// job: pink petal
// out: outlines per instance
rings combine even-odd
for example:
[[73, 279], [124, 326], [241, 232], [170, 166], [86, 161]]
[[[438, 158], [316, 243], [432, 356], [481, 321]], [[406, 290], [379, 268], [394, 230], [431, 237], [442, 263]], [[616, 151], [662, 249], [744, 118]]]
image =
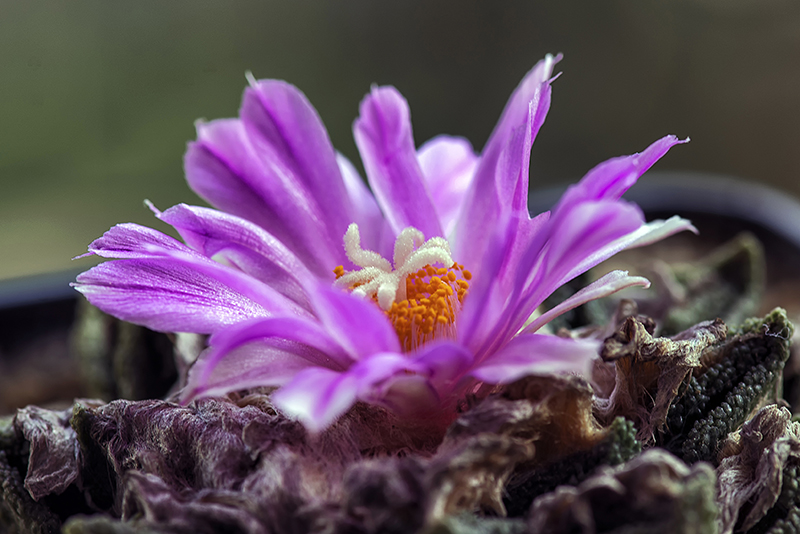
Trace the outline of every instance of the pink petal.
[[386, 257], [391, 257], [394, 241], [394, 237], [374, 197], [351, 162], [341, 154], [337, 153], [337, 161], [349, 196], [353, 206], [353, 220], [359, 227], [363, 248], [375, 251]]
[[672, 147], [678, 144], [686, 143], [690, 139], [680, 140], [676, 136], [668, 135], [656, 141], [641, 153], [613, 158], [598, 165], [588, 172], [584, 178], [577, 184], [569, 188], [560, 201], [555, 211], [574, 203], [589, 200], [617, 200], [649, 169]]
[[635, 276], [629, 276], [627, 271], [616, 270], [608, 273], [584, 288], [535, 319], [524, 329], [522, 333], [533, 333], [553, 319], [566, 312], [590, 301], [605, 297], [623, 289], [634, 286], [650, 287], [650, 282], [646, 278]]
[[197, 398], [226, 395], [231, 392], [260, 387], [281, 386], [287, 383], [304, 369], [315, 367], [313, 362], [315, 357], [314, 351], [300, 347], [277, 346], [259, 342], [253, 342], [239, 347], [229, 352], [215, 365], [211, 374], [205, 377], [204, 357], [208, 350], [202, 354], [195, 365], [190, 368], [186, 385], [181, 394], [181, 402], [185, 404]]
[[320, 432], [329, 426], [355, 403], [357, 399], [357, 377], [347, 373], [341, 373], [318, 367], [312, 367], [304, 370], [297, 374], [291, 382], [285, 385], [271, 396], [276, 407], [288, 416], [300, 420], [310, 432]]
[[417, 156], [434, 205], [445, 233], [449, 235], [453, 230], [464, 200], [468, 188], [471, 182], [480, 159], [473, 151], [471, 143], [466, 139], [441, 135], [423, 144], [418, 151]]
[[410, 226], [418, 229], [428, 238], [444, 235], [417, 159], [412, 132], [408, 104], [394, 87], [376, 87], [361, 101], [360, 116], [355, 122], [353, 129], [356, 142], [371, 186], [379, 205], [395, 234]]
[[340, 345], [346, 349], [353, 359], [361, 359], [380, 352], [401, 352], [398, 336], [387, 317], [373, 301], [336, 289], [318, 286], [312, 295], [314, 310], [324, 328]]
[[588, 376], [591, 370], [592, 360], [598, 356], [599, 342], [595, 340], [576, 340], [537, 334], [528, 334], [518, 336], [512, 340], [502, 349], [473, 368], [469, 373], [479, 379], [490, 383], [507, 384], [529, 375], [545, 376], [554, 374], [571, 373]]
[[[219, 209], [248, 220], [260, 226], [288, 247], [316, 275], [325, 276], [332, 268], [347, 261], [341, 245], [344, 233], [329, 225], [313, 191], [293, 171], [277, 148], [251, 137], [243, 123], [237, 120], [218, 120], [210, 123], [197, 125], [198, 141], [189, 144], [185, 159], [185, 170], [190, 186], [203, 198]], [[337, 169], [331, 180], [342, 182]]]
[[78, 276], [74, 288], [83, 294], [91, 303], [107, 313], [126, 321], [142, 325], [157, 331], [178, 332], [211, 333], [222, 327], [255, 317], [267, 317], [271, 312], [258, 303], [232, 288], [221, 280], [199, 273], [187, 265], [182, 265], [165, 258], [137, 260], [121, 260], [103, 263]]
[[201, 395], [209, 395], [209, 390], [218, 393], [227, 386], [226, 392], [256, 385], [261, 386], [280, 385], [293, 377], [296, 372], [310, 366], [324, 367], [338, 371], [346, 370], [353, 362], [342, 347], [335, 342], [316, 320], [287, 317], [278, 317], [244, 321], [219, 331], [209, 339], [210, 348], [203, 353], [193, 367], [190, 379], [191, 385], [182, 396], [187, 399]]
[[80, 275], [74, 287], [101, 309], [117, 317], [161, 331], [209, 333], [222, 326], [246, 319], [280, 313], [295, 315], [309, 315], [304, 310], [273, 289], [240, 271], [217, 263], [195, 252], [176, 240], [149, 228], [134, 224], [123, 224], [113, 227], [89, 247], [89, 251], [102, 257], [123, 259], [101, 264]]
[[240, 115], [256, 148], [279, 159], [281, 167], [289, 172], [313, 197], [330, 236], [338, 245], [344, 235], [349, 224], [353, 222], [353, 209], [337, 165], [335, 153], [325, 128], [316, 111], [301, 91], [286, 82], [277, 80], [251, 80], [251, 85], [244, 94]]
[[527, 216], [528, 173], [530, 150], [537, 133], [543, 124], [550, 104], [550, 80], [553, 66], [559, 59], [548, 55], [529, 72], [512, 95], [497, 125], [481, 155], [481, 160], [465, 199], [456, 227], [454, 249], [461, 262], [467, 264], [477, 263], [486, 251], [494, 223], [500, 220], [501, 214], [511, 212], [518, 216]]
[[[208, 257], [218, 256], [248, 274], [269, 285], [274, 289], [306, 308], [310, 310], [305, 293], [305, 288], [317, 283], [318, 277], [310, 272], [302, 262], [280, 241], [257, 225], [233, 215], [211, 209], [181, 204], [157, 214], [160, 219], [176, 228], [188, 245]], [[331, 270], [324, 278], [331, 281], [335, 278]]]

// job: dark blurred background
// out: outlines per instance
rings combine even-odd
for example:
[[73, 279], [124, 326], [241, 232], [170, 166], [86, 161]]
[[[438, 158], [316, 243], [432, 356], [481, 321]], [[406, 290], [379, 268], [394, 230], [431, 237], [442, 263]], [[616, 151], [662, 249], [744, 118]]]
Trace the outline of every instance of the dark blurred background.
[[523, 74], [546, 53], [564, 52], [563, 76], [555, 82], [552, 109], [532, 151], [532, 185], [537, 188], [576, 180], [595, 164], [609, 157], [636, 152], [668, 132], [693, 138], [691, 144], [677, 147], [657, 166], [659, 170], [686, 169], [724, 173], [772, 185], [800, 196], [800, 3], [792, 0], [480, 1], [274, 1], [138, 0], [134, 1], [0, 0], [0, 279], [85, 266], [69, 260], [116, 222], [156, 223], [141, 201], [147, 197], [162, 209], [180, 201], [199, 202], [182, 179], [182, 155], [196, 119], [235, 116], [248, 69], [258, 78], [284, 78], [303, 90], [319, 112], [336, 147], [354, 160], [358, 159], [350, 131], [360, 100], [372, 83], [395, 85], [410, 100], [417, 144], [441, 132], [466, 136], [480, 150], [507, 98]]

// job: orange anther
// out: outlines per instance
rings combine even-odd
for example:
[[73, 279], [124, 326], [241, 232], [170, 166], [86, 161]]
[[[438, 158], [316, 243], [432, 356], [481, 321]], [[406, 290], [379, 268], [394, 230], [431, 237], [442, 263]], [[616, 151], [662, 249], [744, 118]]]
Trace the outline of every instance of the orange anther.
[[[463, 266], [455, 262], [450, 268], [438, 268], [429, 264], [406, 276], [404, 283], [406, 299], [393, 302], [386, 312], [394, 327], [404, 351], [410, 352], [441, 335], [452, 335], [454, 322], [469, 288], [467, 280], [471, 279], [470, 271], [465, 271]], [[342, 265], [333, 270], [337, 278], [347, 273]], [[351, 289], [360, 285], [355, 283]]]

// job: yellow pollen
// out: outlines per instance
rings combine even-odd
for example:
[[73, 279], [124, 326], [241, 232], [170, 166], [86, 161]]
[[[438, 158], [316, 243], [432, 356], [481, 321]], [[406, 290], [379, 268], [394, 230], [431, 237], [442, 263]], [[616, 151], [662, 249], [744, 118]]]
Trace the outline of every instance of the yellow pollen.
[[466, 295], [469, 284], [465, 279], [463, 268], [458, 263], [447, 269], [437, 269], [429, 265], [408, 275], [405, 280], [407, 300], [397, 301], [385, 312], [394, 326], [404, 351], [410, 351], [430, 341], [443, 334], [448, 337], [448, 329], [454, 335], [454, 322]]
[[344, 247], [348, 260], [358, 268], [347, 272], [342, 264], [332, 270], [336, 277], [335, 286], [372, 300], [388, 316], [396, 331], [403, 350], [409, 352], [436, 338], [456, 338], [455, 321], [468, 292], [471, 273], [452, 259], [449, 243], [442, 237], [435, 237], [425, 240], [423, 233], [412, 227], [405, 228], [397, 235], [392, 263], [376, 252], [362, 248], [358, 226], [355, 222], [349, 226], [344, 238]]
[[[454, 338], [455, 332], [454, 322], [469, 288], [466, 273], [462, 265], [455, 263], [449, 269], [438, 268], [428, 265], [406, 276], [403, 282], [406, 292], [406, 298], [392, 303], [389, 309], [385, 311], [396, 331], [403, 350], [408, 352], [440, 336]], [[346, 274], [342, 265], [332, 270], [338, 279]], [[349, 287], [351, 291], [361, 284], [357, 283]], [[377, 295], [371, 297], [377, 304]]]

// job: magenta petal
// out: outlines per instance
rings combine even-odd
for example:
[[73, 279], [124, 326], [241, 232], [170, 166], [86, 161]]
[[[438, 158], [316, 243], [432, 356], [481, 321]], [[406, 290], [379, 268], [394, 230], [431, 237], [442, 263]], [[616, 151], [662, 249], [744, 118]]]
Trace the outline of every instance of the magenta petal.
[[411, 126], [408, 104], [394, 87], [375, 87], [360, 104], [360, 116], [354, 123], [354, 135], [373, 192], [395, 235], [410, 226], [418, 229], [428, 238], [443, 235], [442, 229], [424, 180], [421, 168], [417, 160]]
[[310, 368], [301, 372], [289, 383], [273, 394], [275, 405], [285, 413], [300, 420], [310, 431], [315, 432], [322, 430], [328, 426], [358, 400], [381, 404], [385, 403], [385, 395], [394, 377], [417, 373], [414, 364], [401, 354], [391, 353], [379, 353], [356, 363], [348, 371], [338, 372], [318, 367]]
[[[292, 252], [281, 242], [257, 225], [232, 215], [212, 209], [180, 204], [157, 215], [160, 219], [176, 228], [187, 244], [194, 249], [209, 257], [218, 256], [308, 309], [305, 287], [315, 284], [318, 280]], [[332, 281], [334, 276], [331, 271], [326, 278]]]
[[651, 144], [646, 150], [641, 153], [610, 159], [598, 165], [587, 173], [579, 183], [569, 188], [560, 201], [558, 206], [554, 211], [558, 211], [562, 206], [566, 206], [576, 202], [588, 200], [617, 200], [649, 169], [673, 146], [688, 142], [689, 140], [679, 140], [676, 136], [668, 135]]
[[[395, 353], [379, 353], [357, 362], [347, 373], [357, 379], [357, 398], [362, 401], [381, 405], [401, 415], [406, 415], [417, 410], [421, 404], [428, 409], [438, 405], [439, 399], [429, 380], [430, 369], [410, 359], [406, 355]], [[414, 384], [409, 389], [409, 384]]]
[[483, 255], [490, 239], [492, 223], [501, 219], [502, 214], [511, 212], [517, 216], [527, 216], [528, 171], [531, 146], [545, 119], [550, 103], [550, 81], [553, 65], [560, 59], [548, 55], [529, 72], [512, 95], [494, 131], [481, 155], [481, 160], [467, 194], [458, 220], [454, 246], [454, 250], [464, 264], [477, 263]]
[[474, 361], [474, 355], [464, 347], [450, 342], [443, 342], [426, 347], [414, 357], [414, 363], [426, 369], [427, 380], [438, 393], [440, 397], [446, 396], [464, 375]]
[[176, 240], [149, 228], [134, 224], [124, 224], [113, 227], [90, 245], [89, 250], [102, 257], [124, 259], [103, 263], [80, 275], [75, 288], [86, 295], [88, 300], [103, 310], [120, 318], [158, 330], [209, 333], [224, 325], [248, 318], [266, 316], [277, 313], [308, 315], [306, 311], [270, 287], [240, 271], [213, 261], [189, 248]]
[[516, 227], [516, 223], [506, 216], [505, 221], [494, 226], [494, 233], [488, 243], [488, 247], [481, 259], [479, 274], [473, 278], [464, 306], [458, 319], [458, 342], [473, 352], [479, 360], [483, 358], [491, 343], [504, 342], [495, 335], [498, 323], [508, 305], [508, 293], [501, 282], [500, 273], [513, 245]]
[[592, 360], [597, 357], [600, 343], [594, 340], [581, 340], [567, 339], [548, 335], [529, 334], [517, 336], [502, 349], [473, 368], [469, 373], [479, 379], [490, 383], [507, 384], [528, 375], [547, 375], [565, 373], [572, 373], [587, 377], [590, 373]]
[[[637, 205], [616, 201], [593, 201], [581, 203], [567, 213], [555, 213], [553, 219], [553, 229], [546, 254], [546, 268], [549, 274], [556, 271], [570, 273], [573, 267], [585, 257], [609, 243], [640, 228], [644, 223], [644, 217]], [[569, 280], [559, 280], [559, 286]]]
[[231, 392], [260, 387], [281, 386], [287, 383], [301, 371], [314, 366], [313, 362], [316, 356], [313, 350], [295, 346], [277, 346], [264, 343], [255, 342], [243, 345], [227, 353], [223, 359], [217, 362], [209, 376], [205, 376], [203, 363], [206, 352], [202, 354], [195, 365], [190, 368], [186, 385], [181, 394], [181, 402], [185, 404], [196, 398], [225, 395]]
[[314, 198], [327, 228], [338, 245], [352, 221], [352, 207], [339, 171], [334, 151], [326, 130], [316, 111], [301, 91], [286, 82], [277, 80], [251, 80], [251, 86], [245, 92], [240, 113], [241, 120], [248, 126], [248, 131], [255, 147], [260, 151], [270, 154], [279, 161], [279, 165], [270, 159], [270, 164], [284, 172], [288, 171]]
[[351, 374], [338, 372], [318, 367], [313, 367], [302, 371], [295, 376], [293, 380], [274, 393], [271, 398], [276, 407], [288, 416], [299, 419], [310, 432], [318, 432], [328, 427], [357, 401], [357, 378]]
[[682, 231], [691, 231], [697, 234], [697, 229], [687, 220], [677, 216], [674, 216], [667, 220], [655, 220], [643, 225], [629, 233], [618, 238], [597, 249], [592, 253], [587, 255], [581, 260], [575, 263], [572, 269], [564, 278], [569, 280], [595, 266], [619, 252], [625, 249], [648, 245]]
[[677, 216], [673, 216], [666, 220], [656, 220], [649, 222], [632, 234], [620, 240], [622, 242], [614, 244], [625, 246], [623, 248], [634, 248], [648, 245], [659, 241], [676, 233], [683, 231], [690, 231], [698, 235], [698, 230], [693, 226], [689, 220]]
[[[286, 164], [276, 148], [253, 140], [242, 122], [237, 120], [218, 120], [210, 123], [197, 125], [198, 141], [189, 144], [185, 159], [186, 176], [192, 188], [203, 198], [219, 209], [254, 222], [286, 245], [314, 273], [321, 276], [346, 260], [341, 244], [344, 233], [329, 225], [316, 198]], [[335, 176], [330, 179], [341, 181], [337, 167]]]
[[312, 302], [316, 315], [328, 333], [355, 359], [361, 359], [380, 352], [401, 352], [397, 334], [385, 314], [370, 300], [350, 294], [338, 289], [328, 288], [320, 285], [313, 293]]
[[484, 153], [491, 151], [501, 151], [511, 131], [518, 127], [529, 110], [530, 103], [534, 101], [543, 84], [551, 79], [554, 66], [563, 58], [561, 54], [554, 56], [547, 54], [545, 58], [539, 61], [523, 78], [510, 97], [499, 120], [484, 149]]
[[122, 223], [110, 228], [103, 236], [93, 241], [88, 248], [89, 252], [104, 258], [111, 258], [128, 259], [153, 257], [156, 250], [169, 251], [186, 251], [190, 250], [183, 243], [154, 229], [132, 223]]
[[[222, 330], [211, 337], [209, 341], [210, 349], [203, 353], [193, 368], [194, 389], [187, 396], [194, 396], [199, 391], [210, 388], [212, 383], [217, 390], [220, 386], [221, 376], [227, 380], [235, 377], [235, 369], [231, 372], [229, 359], [235, 354], [238, 361], [237, 365], [252, 375], [259, 361], [263, 358], [262, 353], [264, 346], [284, 350], [283, 354], [291, 354], [283, 360], [268, 360], [260, 364], [265, 367], [263, 374], [273, 373], [284, 378], [287, 374], [284, 364], [293, 369], [310, 365], [326, 367], [334, 370], [341, 371], [349, 367], [352, 361], [345, 352], [315, 320], [285, 317], [270, 318], [245, 321]], [[273, 379], [260, 385], [276, 385]], [[256, 348], [242, 349], [254, 344]], [[250, 353], [255, 354], [248, 360]]]
[[358, 223], [363, 248], [367, 250], [373, 250], [385, 257], [391, 257], [393, 249], [394, 239], [390, 229], [379, 208], [374, 197], [351, 162], [341, 154], [337, 153], [337, 161], [349, 196], [353, 206], [353, 222]]
[[474, 153], [471, 143], [466, 139], [441, 135], [434, 138], [422, 145], [418, 151], [418, 159], [434, 205], [445, 233], [449, 235], [453, 230], [464, 200], [466, 192], [473, 177], [480, 158]]
[[197, 272], [188, 265], [181, 265], [164, 258], [121, 260], [103, 263], [78, 276], [74, 287], [98, 308], [123, 320], [139, 324], [158, 331], [177, 332], [211, 333], [224, 326], [257, 317], [269, 316], [270, 312], [253, 300], [236, 291], [222, 281]]
[[605, 297], [623, 289], [634, 286], [642, 286], [646, 288], [650, 286], [650, 282], [646, 278], [635, 276], [629, 276], [627, 271], [616, 270], [610, 272], [584, 288], [535, 319], [524, 329], [522, 333], [533, 333], [553, 319], [566, 312], [590, 301]]
[[609, 200], [605, 201], [584, 202], [573, 206], [570, 210], [557, 213], [551, 218], [552, 230], [547, 246], [541, 252], [525, 259], [531, 263], [522, 262], [520, 272], [522, 277], [526, 273], [533, 273], [525, 285], [526, 293], [523, 315], [530, 313], [553, 291], [579, 274], [575, 266], [582, 265], [585, 258], [596, 257], [596, 253], [604, 249], [617, 239], [636, 230], [643, 225], [643, 216], [639, 208], [632, 204]]
[[[394, 353], [378, 353], [356, 363], [348, 371], [338, 372], [318, 367], [310, 368], [300, 372], [293, 380], [273, 394], [273, 400], [278, 408], [289, 416], [296, 417], [311, 431], [317, 432], [327, 427], [358, 400], [383, 405], [404, 414], [409, 409], [416, 409], [420, 399], [418, 395], [409, 392], [408, 388], [397, 388], [398, 382], [404, 382], [407, 377], [421, 384], [425, 400], [438, 401], [427, 380], [428, 368], [410, 360], [405, 355]], [[420, 392], [415, 387], [414, 392]]]

